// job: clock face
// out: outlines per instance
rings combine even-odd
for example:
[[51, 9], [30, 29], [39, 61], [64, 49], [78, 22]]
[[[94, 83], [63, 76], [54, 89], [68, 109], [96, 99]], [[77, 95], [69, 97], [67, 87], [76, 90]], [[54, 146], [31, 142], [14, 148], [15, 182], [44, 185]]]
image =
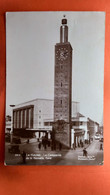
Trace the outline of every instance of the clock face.
[[67, 59], [69, 51], [68, 53], [68, 49], [64, 48], [59, 48], [56, 52], [56, 57], [57, 59], [62, 61], [66, 59]]

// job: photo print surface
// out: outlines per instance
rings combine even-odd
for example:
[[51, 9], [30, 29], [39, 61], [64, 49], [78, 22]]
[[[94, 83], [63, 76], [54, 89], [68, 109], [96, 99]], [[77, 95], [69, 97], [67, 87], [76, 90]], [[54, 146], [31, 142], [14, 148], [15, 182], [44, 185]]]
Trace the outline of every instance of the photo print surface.
[[103, 144], [104, 140], [103, 133], [103, 93], [104, 71], [104, 51], [105, 29], [105, 12], [7, 12], [6, 15], [6, 115], [5, 138], [5, 165], [103, 165]]

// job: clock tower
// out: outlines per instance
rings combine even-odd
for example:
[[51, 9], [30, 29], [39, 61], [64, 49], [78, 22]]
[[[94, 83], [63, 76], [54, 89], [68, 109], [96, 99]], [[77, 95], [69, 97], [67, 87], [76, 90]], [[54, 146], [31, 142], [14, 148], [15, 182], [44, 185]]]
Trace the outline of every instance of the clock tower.
[[62, 144], [63, 147], [70, 148], [71, 146], [71, 105], [72, 97], [71, 99], [72, 93], [72, 49], [71, 45], [68, 41], [68, 32], [67, 19], [65, 18], [62, 19], [62, 24], [60, 28], [60, 43], [57, 43], [55, 46], [55, 72], [54, 91], [54, 134], [54, 138], [57, 142]]

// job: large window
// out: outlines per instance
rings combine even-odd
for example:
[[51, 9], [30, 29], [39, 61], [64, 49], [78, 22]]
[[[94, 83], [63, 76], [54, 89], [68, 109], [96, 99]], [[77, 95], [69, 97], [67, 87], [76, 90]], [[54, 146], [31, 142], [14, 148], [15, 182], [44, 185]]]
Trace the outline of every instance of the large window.
[[34, 106], [32, 105], [28, 106], [27, 106], [16, 109], [13, 110], [13, 120], [14, 128], [33, 128], [33, 112]]
[[17, 111], [17, 128], [19, 128], [19, 111]]
[[31, 120], [30, 122], [31, 116], [31, 109], [29, 109], [29, 125], [28, 123], [29, 127], [30, 129], [31, 127]]
[[13, 120], [14, 128], [16, 128], [16, 116], [17, 112], [13, 112]]
[[26, 112], [27, 114], [27, 109], [25, 109], [24, 112], [24, 128], [26, 128], [26, 119], [27, 115]]
[[21, 110], [21, 119], [20, 128], [23, 128], [23, 110]]

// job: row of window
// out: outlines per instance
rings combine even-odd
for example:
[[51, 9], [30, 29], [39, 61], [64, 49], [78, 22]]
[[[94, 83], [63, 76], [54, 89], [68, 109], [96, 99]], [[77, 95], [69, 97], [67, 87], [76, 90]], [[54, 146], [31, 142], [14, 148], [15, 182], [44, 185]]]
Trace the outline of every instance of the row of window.
[[33, 107], [30, 107], [30, 108], [15, 110], [13, 112], [13, 122], [14, 128], [33, 128]]

